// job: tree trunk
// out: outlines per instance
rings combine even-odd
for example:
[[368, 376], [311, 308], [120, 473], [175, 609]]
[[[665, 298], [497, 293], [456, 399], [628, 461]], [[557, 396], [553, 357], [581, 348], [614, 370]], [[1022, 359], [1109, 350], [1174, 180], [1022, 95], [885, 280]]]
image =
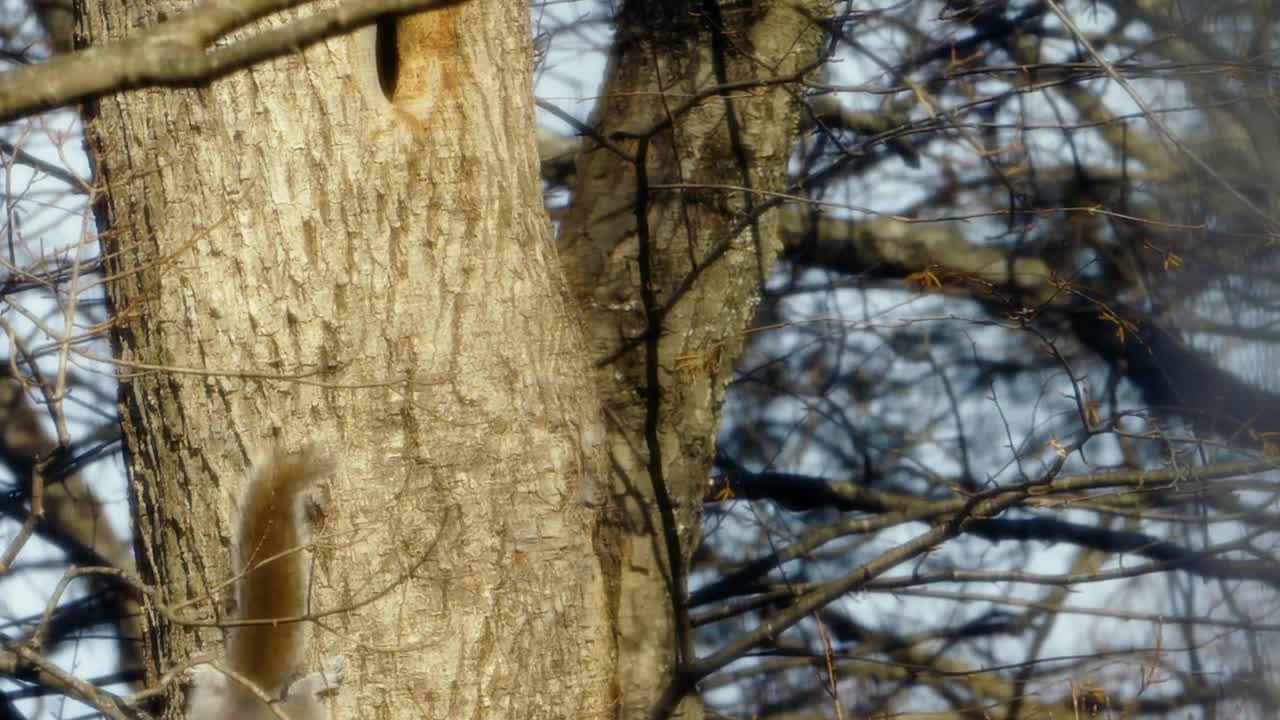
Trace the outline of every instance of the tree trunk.
[[[597, 521], [605, 495], [604, 431], [580, 330], [571, 309], [542, 204], [531, 107], [528, 17], [500, 0], [479, 0], [400, 22], [400, 74], [390, 103], [379, 88], [371, 30], [330, 41], [195, 90], [142, 90], [102, 101], [89, 132], [108, 195], [99, 208], [111, 278], [142, 571], [167, 603], [202, 600], [179, 615], [207, 619], [222, 603], [235, 501], [248, 465], [272, 446], [314, 444], [337, 460], [338, 469], [317, 494], [311, 670], [323, 655], [346, 654], [349, 675], [336, 700], [335, 717], [603, 717], [614, 712], [615, 647]], [[198, 653], [221, 654], [218, 630], [168, 622], [151, 607], [151, 679]], [[89, 6], [84, 25], [95, 42], [134, 32], [180, 4], [102, 0]]]
[[[673, 590], [683, 603], [685, 567], [699, 540], [698, 524], [724, 393], [764, 281], [781, 246], [779, 194], [787, 189], [787, 168], [799, 120], [798, 78], [816, 65], [830, 2], [814, 0], [801, 3], [630, 2], [619, 13], [616, 42], [593, 126], [601, 137], [614, 140], [614, 151], [593, 145], [578, 159], [574, 203], [560, 231], [561, 249], [576, 296], [586, 316], [592, 358], [605, 361], [597, 370], [608, 417], [621, 560], [619, 588], [619, 658], [622, 717], [646, 717], [673, 675], [673, 659], [694, 660], [687, 619], [668, 601]], [[677, 711], [681, 717], [700, 717], [700, 702], [691, 694]], [[676, 686], [691, 691], [687, 677]]]

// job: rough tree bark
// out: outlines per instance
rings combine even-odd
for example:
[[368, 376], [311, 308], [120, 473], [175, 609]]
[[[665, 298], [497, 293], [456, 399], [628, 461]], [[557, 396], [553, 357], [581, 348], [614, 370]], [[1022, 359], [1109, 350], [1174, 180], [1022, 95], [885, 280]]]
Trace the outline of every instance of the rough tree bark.
[[[700, 536], [698, 524], [723, 396], [763, 283], [781, 246], [777, 194], [787, 188], [787, 166], [802, 109], [797, 80], [817, 66], [829, 1], [737, 4], [695, 1], [629, 2], [619, 12], [615, 45], [592, 127], [613, 149], [590, 143], [578, 160], [574, 203], [560, 231], [561, 251], [576, 298], [583, 309], [607, 416], [620, 557], [618, 618], [621, 717], [646, 717], [675, 673], [673, 659], [690, 671], [693, 655], [686, 616], [671, 607], [670, 594], [684, 595], [684, 570]], [[689, 695], [677, 711], [680, 717], [701, 716], [697, 696]], [[677, 696], [699, 678], [676, 678]]]
[[[333, 454], [340, 467], [319, 493], [312, 667], [322, 655], [347, 654], [349, 677], [335, 704], [338, 717], [603, 717], [613, 713], [615, 652], [597, 520], [605, 496], [604, 431], [577, 320], [572, 313], [542, 202], [534, 140], [527, 17], [499, 0], [477, 0], [400, 23], [400, 75], [390, 103], [378, 87], [371, 32], [332, 40], [196, 90], [138, 90], [101, 101], [89, 133], [107, 193], [98, 210], [111, 263], [125, 422], [143, 575], [160, 589], [162, 602], [206, 601], [179, 614], [209, 618], [227, 575], [227, 543], [237, 490], [252, 459], [271, 446], [312, 443]], [[152, 603], [150, 678], [217, 647], [218, 631], [168, 622]], [[83, 28], [95, 42], [123, 36], [176, 11], [183, 3], [90, 2]]]

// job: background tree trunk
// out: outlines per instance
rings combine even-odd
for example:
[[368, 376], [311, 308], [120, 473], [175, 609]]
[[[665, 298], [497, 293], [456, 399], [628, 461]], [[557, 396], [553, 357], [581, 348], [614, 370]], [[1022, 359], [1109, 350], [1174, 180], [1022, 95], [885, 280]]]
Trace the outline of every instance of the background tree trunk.
[[[670, 606], [672, 592], [684, 602], [686, 566], [698, 543], [700, 515], [724, 393], [766, 277], [781, 246], [777, 194], [787, 188], [787, 167], [799, 119], [800, 99], [791, 84], [817, 66], [823, 33], [815, 20], [830, 13], [830, 2], [816, 1], [723, 9], [718, 2], [626, 3], [617, 17], [617, 35], [593, 125], [604, 138], [614, 138], [621, 153], [594, 147], [578, 159], [576, 197], [560, 231], [562, 252], [576, 296], [584, 311], [608, 416], [621, 544], [619, 642], [623, 717], [647, 717], [673, 675], [672, 662], [694, 661], [686, 610]], [[701, 716], [700, 699], [691, 694], [677, 713], [683, 717]]]
[[[401, 72], [390, 103], [378, 88], [371, 31], [333, 40], [195, 90], [136, 91], [102, 101], [89, 132], [109, 194], [99, 211], [112, 268], [111, 295], [120, 319], [119, 355], [126, 368], [123, 401], [143, 572], [170, 603], [222, 596], [234, 499], [251, 460], [273, 445], [315, 444], [335, 457], [339, 468], [319, 492], [312, 667], [322, 655], [347, 654], [350, 675], [334, 710], [338, 717], [603, 717], [611, 712], [615, 654], [605, 579], [597, 552], [597, 516], [604, 498], [603, 432], [580, 331], [569, 307], [541, 197], [533, 133], [527, 16], [499, 0], [481, 0], [400, 23]], [[180, 3], [91, 2], [85, 24], [94, 41], [117, 37], [179, 8]], [[172, 624], [156, 637], [149, 670], [153, 677], [198, 652], [216, 651], [217, 631]]]

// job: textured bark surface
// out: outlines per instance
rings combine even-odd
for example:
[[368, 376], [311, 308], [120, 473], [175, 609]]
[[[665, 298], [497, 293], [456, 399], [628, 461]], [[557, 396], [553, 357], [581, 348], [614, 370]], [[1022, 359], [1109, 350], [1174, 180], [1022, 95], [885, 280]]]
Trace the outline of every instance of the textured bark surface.
[[[797, 129], [800, 103], [794, 84], [771, 84], [814, 64], [823, 32], [814, 19], [828, 15], [829, 3], [817, 0], [800, 3], [736, 3], [632, 2], [620, 12], [615, 47], [593, 126], [628, 153], [637, 154], [644, 143], [632, 137], [671, 121], [647, 141], [646, 178], [639, 178], [634, 164], [594, 144], [579, 158], [574, 203], [561, 230], [561, 251], [577, 298], [585, 311], [593, 359], [615, 358], [597, 371], [608, 414], [615, 498], [622, 509], [618, 606], [621, 717], [644, 717], [671, 676], [675, 637], [667, 585], [667, 549], [649, 464], [652, 451], [644, 433], [646, 415], [653, 411], [644, 342], [626, 342], [644, 336], [646, 320], [638, 267], [641, 242], [649, 244], [654, 298], [663, 311], [657, 355], [658, 443], [683, 563], [688, 561], [699, 536], [698, 521], [723, 395], [764, 280], [780, 247], [778, 211], [756, 212], [770, 196], [786, 188], [786, 167]], [[637, 201], [645, 184], [645, 231], [638, 224]], [[684, 718], [701, 714], [695, 697], [679, 709]], [[705, 98], [684, 113], [679, 109], [701, 92]]]
[[[604, 498], [604, 434], [579, 327], [571, 312], [541, 199], [532, 120], [527, 17], [499, 0], [480, 0], [401, 23], [401, 74], [391, 103], [379, 91], [370, 32], [331, 41], [196, 90], [141, 90], [102, 102], [89, 133], [109, 195], [99, 210], [113, 267], [112, 296], [121, 324], [117, 337], [125, 384], [122, 392], [144, 572], [171, 601], [221, 595], [234, 504], [248, 464], [271, 446], [313, 443], [334, 456], [339, 468], [318, 494], [313, 613], [330, 613], [313, 625], [312, 670], [322, 655], [346, 654], [349, 679], [335, 701], [335, 717], [438, 718], [592, 718], [612, 714], [615, 652], [604, 577], [597, 555], [597, 515]], [[105, 0], [90, 6], [85, 26], [94, 40], [121, 37], [181, 5]], [[218, 632], [160, 623], [150, 670], [161, 673], [196, 652], [217, 651]]]

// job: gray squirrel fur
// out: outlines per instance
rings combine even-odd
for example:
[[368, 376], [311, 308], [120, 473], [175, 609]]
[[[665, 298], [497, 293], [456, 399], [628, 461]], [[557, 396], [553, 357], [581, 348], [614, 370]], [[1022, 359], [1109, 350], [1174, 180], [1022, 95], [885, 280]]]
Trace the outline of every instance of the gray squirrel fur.
[[[254, 470], [241, 503], [232, 559], [236, 593], [235, 621], [284, 620], [280, 622], [232, 626], [228, 634], [224, 666], [230, 674], [208, 665], [197, 668], [187, 714], [188, 720], [321, 720], [323, 713], [319, 693], [340, 683], [344, 664], [340, 657], [328, 662], [323, 672], [312, 673], [295, 681], [307, 650], [306, 628], [296, 619], [308, 613], [309, 567], [303, 548], [308, 542], [309, 533], [301, 502], [307, 490], [333, 468], [330, 463], [311, 448], [291, 455], [277, 451]], [[262, 696], [281, 702], [267, 704]]]

